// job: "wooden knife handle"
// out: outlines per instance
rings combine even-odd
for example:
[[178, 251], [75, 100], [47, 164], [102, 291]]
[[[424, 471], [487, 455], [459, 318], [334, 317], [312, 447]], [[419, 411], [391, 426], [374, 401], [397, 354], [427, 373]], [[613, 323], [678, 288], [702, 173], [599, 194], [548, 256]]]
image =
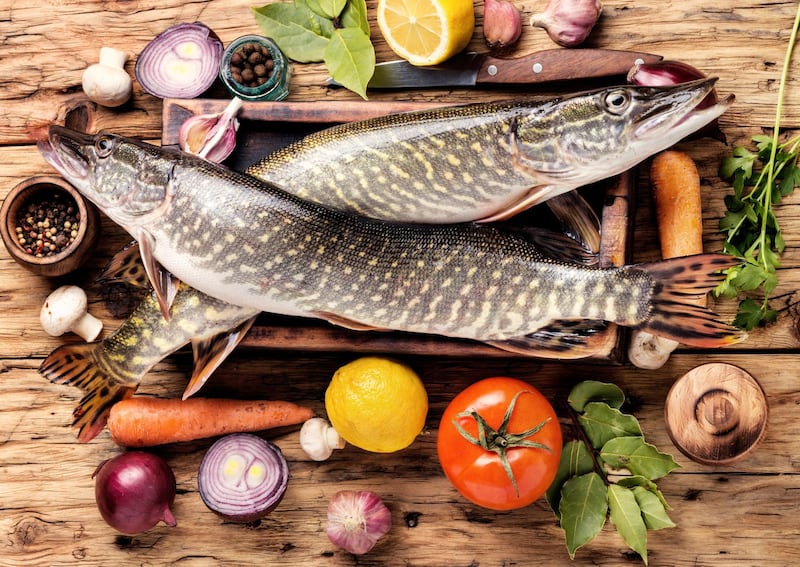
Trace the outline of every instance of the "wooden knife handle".
[[547, 82], [624, 75], [637, 63], [650, 63], [660, 61], [662, 56], [645, 53], [620, 50], [592, 49], [571, 49], [561, 48], [536, 52], [522, 57], [505, 59], [486, 56], [481, 63], [476, 79], [476, 83], [511, 83], [515, 84]]

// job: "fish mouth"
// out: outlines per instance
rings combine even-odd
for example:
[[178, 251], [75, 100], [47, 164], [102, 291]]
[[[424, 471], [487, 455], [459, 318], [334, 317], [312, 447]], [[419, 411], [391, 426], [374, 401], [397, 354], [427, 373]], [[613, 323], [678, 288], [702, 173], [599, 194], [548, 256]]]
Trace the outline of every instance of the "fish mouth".
[[634, 121], [633, 135], [639, 140], [650, 139], [663, 135], [666, 131], [670, 131], [670, 137], [682, 138], [710, 123], [724, 113], [734, 100], [734, 95], [730, 95], [724, 99], [703, 108], [698, 108], [712, 92], [717, 79], [712, 77], [681, 84], [667, 88], [646, 88], [642, 91], [643, 95], [642, 105], [645, 109]]
[[86, 179], [89, 173], [89, 161], [82, 148], [93, 145], [93, 137], [58, 125], [51, 125], [48, 132], [48, 139], [37, 142], [37, 148], [45, 160], [66, 178], [71, 181], [78, 181]]

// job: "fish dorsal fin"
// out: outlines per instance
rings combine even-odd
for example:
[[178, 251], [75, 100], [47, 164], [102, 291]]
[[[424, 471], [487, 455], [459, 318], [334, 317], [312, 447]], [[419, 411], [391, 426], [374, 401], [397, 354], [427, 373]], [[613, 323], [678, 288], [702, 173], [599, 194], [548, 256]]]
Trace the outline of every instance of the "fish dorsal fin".
[[166, 320], [170, 320], [170, 310], [179, 286], [179, 280], [176, 278], [156, 260], [153, 254], [153, 237], [146, 232], [142, 232], [137, 239], [139, 243], [139, 250], [143, 265], [157, 298], [162, 314]]
[[389, 329], [378, 328], [361, 323], [357, 321], [328, 312], [314, 312], [313, 315], [334, 325], [357, 331], [386, 331]]
[[124, 382], [120, 377], [109, 374], [110, 370], [97, 364], [95, 354], [101, 343], [100, 342], [63, 345], [51, 352], [38, 369], [39, 373], [54, 383], [78, 387], [86, 393], [74, 410], [72, 426], [78, 428], [78, 440], [83, 443], [89, 442], [101, 432], [106, 425], [111, 407], [117, 402], [132, 396], [138, 387], [138, 382]]
[[147, 288], [149, 285], [149, 278], [140, 259], [140, 254], [138, 242], [134, 241], [115, 254], [97, 278], [96, 283], [101, 284], [123, 283], [136, 288]]
[[506, 351], [529, 356], [557, 359], [575, 359], [586, 358], [597, 354], [605, 342], [609, 340], [609, 336], [605, 331], [612, 325], [603, 321], [587, 320], [577, 320], [573, 321], [555, 321], [531, 334], [525, 336], [499, 341], [488, 341], [487, 344]]
[[258, 316], [255, 316], [240, 324], [226, 333], [222, 333], [208, 339], [192, 341], [194, 360], [193, 374], [182, 396], [184, 400], [188, 398], [201, 389], [211, 375], [243, 339], [252, 326]]

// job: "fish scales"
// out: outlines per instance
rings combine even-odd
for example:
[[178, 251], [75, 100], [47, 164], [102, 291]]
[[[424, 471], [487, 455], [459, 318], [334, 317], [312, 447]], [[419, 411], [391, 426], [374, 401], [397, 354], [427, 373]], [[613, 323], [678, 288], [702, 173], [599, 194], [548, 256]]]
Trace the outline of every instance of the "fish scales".
[[578, 227], [591, 224], [592, 210], [576, 211], [578, 196], [567, 199], [565, 193], [619, 173], [675, 143], [723, 113], [730, 100], [700, 111], [691, 111], [713, 87], [712, 79], [672, 88], [616, 87], [558, 97], [479, 103], [409, 112], [338, 125], [312, 133], [248, 167], [246, 173], [277, 185], [302, 198], [366, 216], [395, 221], [430, 223], [501, 220], [534, 205], [563, 196], [562, 204], [553, 211], [564, 220]]
[[105, 213], [138, 240], [145, 266], [162, 267], [199, 291], [229, 303], [262, 311], [323, 318], [353, 328], [391, 329], [475, 339], [495, 343], [511, 339], [521, 340], [556, 321], [600, 319], [630, 326], [660, 325], [661, 333], [691, 335], [690, 330], [700, 328], [692, 339], [697, 345], [723, 344], [742, 339], [741, 332], [715, 319], [713, 313], [699, 308], [682, 313], [684, 297], [702, 294], [720, 280], [714, 272], [731, 264], [731, 258], [709, 255], [646, 266], [594, 268], [553, 260], [541, 254], [531, 240], [488, 224], [419, 225], [381, 221], [350, 214], [304, 200], [249, 176], [183, 153], [108, 134], [85, 136], [53, 125], [48, 143], [39, 146], [44, 156]]

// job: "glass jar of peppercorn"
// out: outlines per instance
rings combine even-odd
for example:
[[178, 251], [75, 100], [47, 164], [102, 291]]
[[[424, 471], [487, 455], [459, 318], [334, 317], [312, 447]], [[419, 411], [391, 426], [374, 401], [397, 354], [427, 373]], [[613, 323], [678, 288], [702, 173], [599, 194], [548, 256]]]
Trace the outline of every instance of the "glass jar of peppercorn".
[[290, 68], [288, 60], [275, 43], [269, 38], [257, 35], [245, 35], [234, 40], [224, 51], [220, 66], [220, 78], [232, 95], [248, 101], [270, 100], [277, 101], [285, 99], [289, 93]]
[[84, 199], [77, 190], [61, 177], [43, 175], [27, 179], [15, 186], [7, 195], [0, 210], [0, 234], [10, 256], [21, 265], [40, 275], [49, 276], [60, 276], [73, 271], [82, 265], [90, 256], [94, 249], [100, 229], [100, 216], [95, 206]]

